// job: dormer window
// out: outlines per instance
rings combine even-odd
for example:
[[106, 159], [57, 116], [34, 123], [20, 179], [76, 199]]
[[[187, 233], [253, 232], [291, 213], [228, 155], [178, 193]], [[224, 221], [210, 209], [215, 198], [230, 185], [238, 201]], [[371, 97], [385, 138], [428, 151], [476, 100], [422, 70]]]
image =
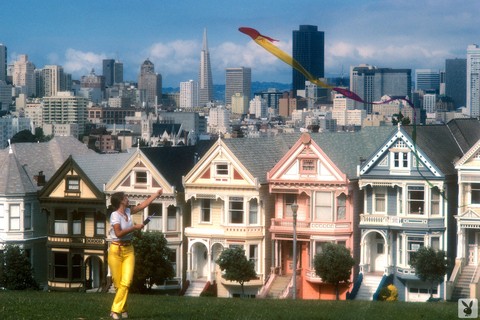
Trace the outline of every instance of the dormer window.
[[402, 152], [395, 152], [393, 153], [394, 163], [394, 168], [408, 168], [408, 153]]
[[67, 177], [66, 181], [66, 185], [67, 191], [73, 192], [77, 192], [80, 191], [80, 179], [77, 177]]
[[398, 140], [395, 144], [390, 150], [390, 168], [393, 170], [404, 170], [409, 169], [410, 165], [410, 150], [406, 145], [404, 141], [400, 140]]

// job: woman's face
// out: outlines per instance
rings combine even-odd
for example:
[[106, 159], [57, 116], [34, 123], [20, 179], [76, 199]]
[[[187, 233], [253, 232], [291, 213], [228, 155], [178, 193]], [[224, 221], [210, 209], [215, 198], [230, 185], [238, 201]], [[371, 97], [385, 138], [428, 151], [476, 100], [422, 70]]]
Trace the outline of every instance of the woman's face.
[[128, 207], [129, 205], [129, 200], [127, 195], [126, 194], [123, 198], [122, 203], [125, 207]]

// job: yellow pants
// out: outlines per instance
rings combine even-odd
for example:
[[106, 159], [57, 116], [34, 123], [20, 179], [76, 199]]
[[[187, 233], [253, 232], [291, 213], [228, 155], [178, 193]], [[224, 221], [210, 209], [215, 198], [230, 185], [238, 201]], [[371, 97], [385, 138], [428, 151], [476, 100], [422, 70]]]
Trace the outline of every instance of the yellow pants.
[[116, 289], [116, 294], [111, 309], [112, 312], [119, 313], [126, 312], [126, 304], [129, 288], [133, 278], [135, 262], [135, 258], [133, 245], [127, 246], [119, 246], [112, 243], [109, 248], [108, 257], [108, 262], [110, 269], [113, 283]]

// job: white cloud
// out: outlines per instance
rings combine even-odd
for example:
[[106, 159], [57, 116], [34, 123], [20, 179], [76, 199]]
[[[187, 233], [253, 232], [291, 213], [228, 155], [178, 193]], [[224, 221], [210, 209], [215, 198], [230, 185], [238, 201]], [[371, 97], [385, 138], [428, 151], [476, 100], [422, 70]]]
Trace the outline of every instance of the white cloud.
[[96, 69], [95, 73], [98, 75], [102, 75], [102, 60], [107, 58], [105, 54], [99, 54], [91, 52], [86, 52], [70, 48], [65, 51], [65, 61], [61, 64], [66, 72], [73, 74], [77, 76], [81, 76], [86, 75], [90, 73], [92, 69]]

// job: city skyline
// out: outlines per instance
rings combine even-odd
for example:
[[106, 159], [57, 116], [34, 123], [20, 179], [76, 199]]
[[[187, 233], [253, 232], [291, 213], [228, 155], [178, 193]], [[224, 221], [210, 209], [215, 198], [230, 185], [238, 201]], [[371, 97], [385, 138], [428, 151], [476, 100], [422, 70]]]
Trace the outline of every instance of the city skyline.
[[476, 14], [480, 8], [480, 3], [468, 1], [372, 1], [349, 1], [337, 2], [302, 0], [296, 2], [280, 0], [274, 4], [245, 1], [226, 5], [215, 0], [199, 4], [190, 0], [179, 2], [142, 1], [140, 6], [131, 1], [69, 2], [50, 0], [43, 2], [20, 0], [13, 5], [1, 2], [0, 9], [5, 13], [0, 21], [2, 33], [0, 40], [8, 49], [7, 61], [10, 65], [22, 54], [26, 54], [38, 69], [50, 64], [58, 64], [77, 79], [94, 69], [98, 75], [102, 73], [102, 59], [119, 59], [124, 65], [124, 80], [136, 81], [143, 61], [148, 58], [155, 64], [156, 71], [162, 75], [165, 87], [178, 87], [180, 82], [198, 78], [198, 69], [204, 29], [208, 31], [208, 41], [214, 84], [225, 84], [225, 69], [231, 67], [248, 67], [252, 69], [252, 81], [274, 81], [284, 83], [291, 83], [291, 68], [260, 48], [250, 39], [238, 31], [238, 27], [247, 26], [255, 28], [264, 34], [280, 40], [275, 44], [290, 54], [292, 49], [292, 31], [298, 29], [299, 25], [315, 25], [325, 33], [325, 76], [348, 76], [350, 67], [365, 63], [381, 67], [421, 69], [445, 69], [445, 59], [466, 58], [466, 49], [469, 44], [480, 43], [480, 31], [476, 24]]

